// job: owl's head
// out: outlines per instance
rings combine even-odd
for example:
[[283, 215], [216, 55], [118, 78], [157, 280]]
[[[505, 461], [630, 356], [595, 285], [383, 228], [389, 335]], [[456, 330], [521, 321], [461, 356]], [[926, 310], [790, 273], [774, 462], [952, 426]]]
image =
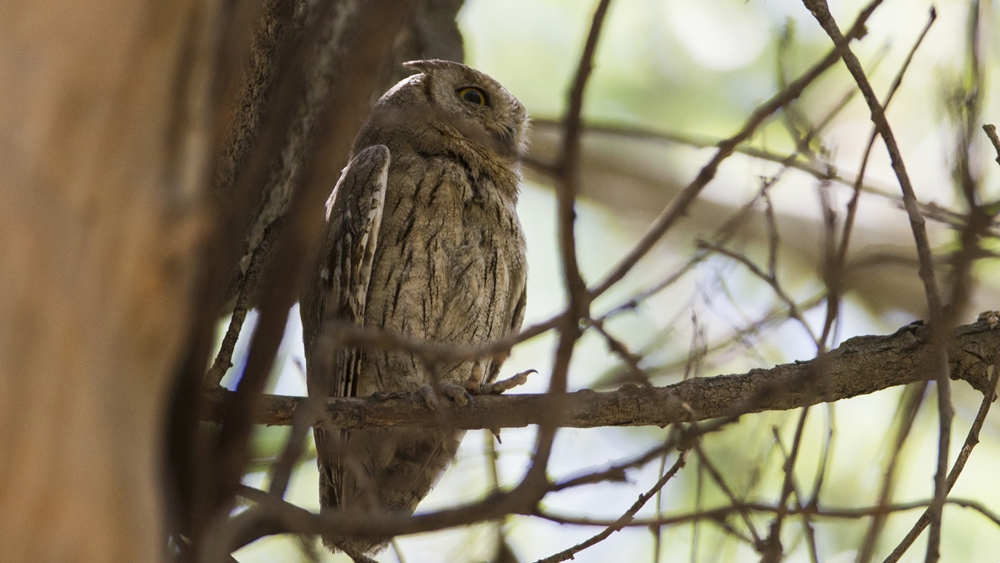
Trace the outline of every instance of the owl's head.
[[522, 104], [499, 83], [487, 75], [460, 63], [443, 60], [423, 60], [404, 63], [405, 67], [421, 72], [403, 80], [383, 96], [383, 100], [397, 107], [399, 102], [411, 108], [416, 105], [422, 113], [418, 120], [434, 122], [453, 131], [471, 143], [505, 158], [515, 158], [525, 149], [528, 124], [527, 113]]

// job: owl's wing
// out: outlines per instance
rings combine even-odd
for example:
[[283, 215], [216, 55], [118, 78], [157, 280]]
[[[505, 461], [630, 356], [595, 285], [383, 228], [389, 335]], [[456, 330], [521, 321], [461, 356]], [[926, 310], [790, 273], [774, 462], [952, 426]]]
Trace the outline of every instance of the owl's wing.
[[363, 325], [367, 293], [384, 205], [390, 154], [386, 145], [375, 145], [359, 152], [344, 170], [327, 203], [327, 220], [320, 257], [322, 264], [302, 301], [302, 314], [308, 363], [308, 386], [310, 396], [354, 396], [360, 364], [359, 351], [351, 349], [336, 349], [325, 340], [320, 340], [319, 336], [327, 322], [339, 320]]
[[[520, 332], [525, 314], [527, 295], [527, 287], [525, 278], [522, 274], [517, 282], [521, 285], [521, 290], [518, 294], [517, 300], [511, 304], [511, 320], [508, 335], [514, 335]], [[489, 370], [484, 379], [484, 383], [494, 383], [498, 378], [503, 361], [492, 361]]]
[[510, 330], [510, 334], [517, 334], [521, 329], [525, 314], [527, 295], [527, 284], [522, 282], [522, 289], [514, 307]]

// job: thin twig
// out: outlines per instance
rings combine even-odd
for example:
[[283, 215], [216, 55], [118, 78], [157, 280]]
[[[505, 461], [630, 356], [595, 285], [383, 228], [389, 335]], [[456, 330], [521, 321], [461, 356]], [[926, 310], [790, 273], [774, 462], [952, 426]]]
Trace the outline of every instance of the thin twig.
[[[264, 536], [293, 531], [302, 534], [319, 534], [331, 529], [348, 536], [378, 538], [387, 538], [398, 535], [434, 531], [446, 528], [499, 519], [511, 514], [534, 515], [538, 510], [535, 496], [524, 494], [520, 486], [511, 491], [492, 494], [481, 501], [432, 513], [413, 515], [397, 512], [370, 512], [358, 510], [330, 510], [318, 515], [257, 490], [240, 485], [240, 495], [255, 501], [257, 505], [233, 517], [220, 535], [220, 542], [234, 550]], [[655, 449], [661, 453], [688, 444], [709, 433], [718, 431], [735, 421], [735, 416], [701, 425], [694, 425], [682, 432], [674, 433], [662, 444]], [[544, 495], [553, 490], [553, 484], [542, 484], [540, 494]]]
[[775, 294], [788, 309], [788, 316], [799, 323], [814, 342], [818, 342], [816, 336], [796, 304], [783, 290], [778, 280], [766, 273], [744, 255], [721, 246], [705, 241], [698, 241], [698, 247], [711, 250], [729, 258], [743, 265], [754, 275], [769, 285]]
[[[941, 302], [933, 266], [933, 260], [924, 220], [918, 208], [915, 194], [890, 126], [885, 116], [884, 109], [879, 102], [857, 58], [849, 48], [850, 34], [844, 36], [830, 13], [825, 0], [804, 0], [809, 9], [837, 47], [838, 54], [844, 61], [856, 82], [870, 108], [872, 118], [889, 151], [893, 169], [897, 176], [903, 195], [904, 206], [909, 217], [915, 240], [920, 264], [920, 277], [925, 286], [925, 291], [932, 322], [937, 321], [941, 311]], [[872, 7], [877, 6], [880, 2], [873, 2]]]
[[631, 378], [629, 382], [639, 384], [649, 384], [649, 377], [639, 364], [642, 358], [629, 350], [626, 344], [617, 339], [607, 331], [602, 320], [598, 319], [591, 319], [588, 324], [594, 328], [606, 341], [610, 351], [620, 358], [627, 365]]
[[[979, 410], [956, 460], [949, 474], [947, 482], [948, 491], [950, 492], [971, 455], [973, 449], [979, 442], [979, 435], [988, 413], [997, 396], [995, 391], [998, 379], [1000, 379], [1000, 370], [996, 369], [996, 364], [991, 364], [988, 368], [993, 392], [985, 394]], [[894, 563], [898, 561], [920, 534], [930, 521], [930, 506], [922, 515], [916, 524], [887, 558], [883, 563]]]
[[[927, 396], [926, 391], [929, 382], [921, 382], [905, 387], [894, 418], [898, 423], [891, 450], [887, 457], [888, 462], [881, 481], [877, 501], [877, 506], [885, 506], [890, 504], [895, 482], [896, 472], [899, 466], [903, 448], [910, 437], [913, 426], [920, 409]], [[872, 560], [879, 537], [885, 525], [886, 515], [876, 515], [872, 520], [857, 556], [857, 562], [866, 563]]]
[[547, 396], [557, 399], [546, 412], [537, 434], [530, 467], [517, 490], [527, 490], [529, 495], [537, 495], [541, 484], [547, 482], [546, 471], [562, 408], [559, 399], [566, 394], [569, 367], [575, 345], [581, 333], [579, 321], [588, 317], [590, 298], [577, 264], [574, 231], [576, 193], [579, 180], [578, 164], [580, 148], [581, 117], [584, 93], [592, 68], [592, 64], [610, 0], [600, 0], [595, 11], [569, 96], [569, 108], [565, 121], [562, 153], [559, 160], [560, 176], [558, 187], [558, 238], [568, 304], [558, 324], [559, 334]]
[[[601, 282], [591, 289], [592, 298], [601, 295], [623, 278], [642, 257], [646, 255], [685, 212], [701, 191], [714, 178], [720, 164], [732, 155], [738, 145], [750, 138], [757, 128], [779, 109], [800, 96], [806, 87], [840, 59], [840, 50], [838, 46], [800, 77], [755, 110], [739, 132], [733, 136], [719, 143], [718, 150], [711, 160], [701, 170], [695, 180], [678, 193], [653, 222], [642, 237]], [[852, 39], [863, 36], [865, 22], [880, 1], [876, 0], [860, 14], [847, 36]]]
[[[809, 516], [815, 518], [856, 520], [864, 517], [902, 512], [928, 507], [932, 504], [933, 500], [928, 500], [895, 504], [882, 507], [877, 506], [854, 508], [820, 508], [816, 506], [808, 505], [799, 510], [790, 510], [786, 507], [752, 503], [746, 503], [652, 519], [635, 519], [626, 525], [630, 527], [667, 526], [704, 520], [720, 522], [737, 512], [746, 511], [765, 513], [785, 513], [792, 516]], [[552, 514], [547, 512], [540, 512], [532, 515], [557, 523], [584, 526], [605, 526], [614, 525], [613, 521]], [[994, 525], [1000, 528], [1000, 514], [995, 513], [979, 501], [967, 499], [947, 498], [946, 504], [972, 509], [991, 521]]]
[[[627, 139], [661, 141], [683, 145], [695, 148], [710, 148], [717, 147], [724, 141], [718, 138], [649, 128], [641, 125], [623, 124], [600, 121], [586, 121], [583, 127], [584, 134], [602, 134]], [[752, 146], [742, 145], [735, 148], [732, 152], [753, 158], [786, 166], [808, 174], [820, 180], [827, 180], [850, 187], [857, 183], [857, 178], [842, 174], [833, 169], [827, 168], [820, 169], [800, 159], [798, 151], [787, 154], [781, 154]], [[558, 172], [556, 165], [523, 155], [521, 162], [529, 168], [547, 176], [555, 177]], [[893, 200], [899, 199], [894, 192], [874, 184], [863, 184], [863, 191]], [[547, 118], [533, 118], [532, 123], [534, 129], [559, 126], [559, 121]], [[843, 109], [850, 97], [846, 95], [817, 126], [817, 130], [824, 126], [826, 120], [836, 115], [837, 111]]]
[[218, 353], [211, 367], [205, 375], [205, 385], [209, 388], [217, 387], [227, 372], [232, 366], [232, 355], [250, 307], [250, 299], [257, 288], [260, 275], [266, 258], [283, 222], [279, 219], [265, 230], [264, 236], [258, 246], [253, 252], [245, 274], [240, 281], [239, 288], [232, 315]]
[[524, 329], [518, 334], [479, 345], [465, 345], [437, 342], [417, 338], [394, 331], [378, 327], [370, 326], [361, 327], [344, 320], [326, 319], [323, 337], [333, 338], [338, 346], [366, 348], [389, 351], [399, 351], [411, 353], [430, 365], [434, 365], [454, 361], [480, 360], [505, 355], [513, 346], [531, 339], [557, 327], [562, 317], [562, 313]]
[[292, 427], [283, 450], [272, 466], [269, 493], [278, 498], [282, 498], [286, 491], [293, 469], [300, 459], [305, 448], [306, 438], [314, 420], [319, 418], [323, 405], [322, 401], [314, 397], [308, 397], [303, 403], [303, 408], [295, 413]]
[[[721, 473], [710, 460], [699, 442], [695, 447], [696, 452], [701, 463], [701, 467], [705, 469], [719, 488], [734, 506], [742, 504], [744, 501], [737, 498], [735, 494], [725, 481]], [[756, 529], [751, 519], [748, 511], [740, 511], [739, 514], [747, 528], [752, 538], [752, 544], [755, 550], [760, 551], [764, 550], [764, 543]]]
[[[815, 533], [810, 516], [803, 515], [802, 522], [809, 550], [811, 563], [817, 563], [819, 558], [816, 543]], [[801, 492], [797, 481], [794, 477], [794, 473], [790, 476], [786, 469], [785, 470], [789, 494], [794, 493], [795, 503], [796, 509], [802, 511], [804, 504], [804, 498]], [[781, 440], [777, 427], [773, 427], [772, 430], [775, 442], [783, 459], [783, 468], [794, 468], [794, 460], [785, 449], [784, 445]], [[798, 431], [804, 418], [802, 416], [796, 435], [797, 438], [802, 435]], [[776, 520], [785, 516], [784, 512], [776, 515]], [[776, 544], [780, 546], [780, 540]], [[782, 555], [779, 551], [777, 555]]]
[[[863, 182], [868, 164], [871, 151], [878, 133], [877, 129], [873, 127], [870, 133], [861, 161], [861, 165], [853, 187], [853, 195], [847, 207], [847, 214], [842, 231], [842, 235], [837, 260], [838, 268], [841, 272], [844, 266], [858, 206], [861, 192], [863, 188]], [[884, 107], [888, 107], [901, 84], [916, 51], [923, 41], [937, 17], [936, 11], [932, 6], [928, 22], [912, 47], [894, 79], [886, 96]]]
[[[931, 324], [942, 335], [947, 329], [943, 316], [942, 303], [936, 280], [932, 253], [924, 219], [920, 212], [915, 193], [890, 125], [880, 104], [857, 58], [849, 48], [849, 40], [843, 36], [830, 12], [825, 0], [804, 0], [805, 4], [836, 46], [842, 48], [841, 56], [868, 104], [872, 118], [889, 153], [892, 166], [902, 190], [904, 207], [908, 215], [915, 242], [919, 264], [918, 274], [924, 286]], [[937, 344], [942, 340], [943, 336], [931, 339], [935, 342], [926, 368], [936, 382], [938, 394], [939, 427], [938, 454], [935, 475], [935, 491], [933, 508], [931, 512], [931, 530], [926, 559], [927, 563], [937, 562], [939, 552], [942, 510], [947, 493], [945, 484], [950, 443], [950, 432], [953, 413], [946, 358], [942, 346]]]
[[[633, 295], [620, 304], [611, 308], [608, 312], [599, 317], [602, 321], [624, 311], [634, 309], [641, 303], [674, 284], [696, 266], [713, 253], [707, 249], [700, 249], [680, 267], [676, 271], [652, 286]], [[751, 216], [750, 212], [758, 201], [762, 199], [784, 171], [783, 169], [765, 183], [758, 192], [756, 196], [746, 203], [707, 238], [717, 244], [724, 244], [736, 234], [739, 228], [749, 222]]]
[[640, 495], [630, 508], [614, 523], [598, 534], [570, 548], [546, 558], [537, 561], [536, 563], [556, 563], [574, 558], [575, 554], [596, 544], [628, 525], [638, 511], [683, 467], [686, 462], [687, 452], [682, 451], [673, 465], [648, 491]]
[[[799, 414], [791, 453], [785, 457], [782, 469], [784, 476], [779, 506], [786, 507], [794, 490], [801, 509], [801, 497], [797, 492], [794, 480], [794, 467], [799, 453], [806, 420], [810, 409], [807, 405]], [[764, 546], [765, 551], [763, 560], [777, 562], [781, 560], [783, 555], [780, 537], [782, 526], [786, 512], [778, 511], [770, 527], [768, 537]], [[779, 450], [782, 444], [778, 440]]]
[[[972, 268], [976, 260], [980, 258], [980, 241], [989, 227], [992, 217], [979, 204], [979, 187], [972, 175], [970, 156], [977, 123], [980, 117], [982, 72], [979, 51], [980, 23], [980, 4], [976, 1], [970, 9], [968, 43], [971, 90], [968, 95], [962, 97], [958, 115], [966, 117], [964, 122], [960, 121], [958, 146], [955, 164], [955, 174], [962, 194], [969, 209], [964, 226], [961, 231], [959, 248], [952, 257], [950, 309], [944, 316], [944, 324], [950, 323], [968, 303], [973, 283]], [[930, 526], [927, 561], [936, 561], [938, 557], [937, 547], [940, 541], [939, 507], [933, 506], [929, 512]], [[944, 478], [937, 479], [943, 472], [940, 461], [936, 478], [936, 489], [944, 489], [938, 495], [947, 496], [964, 466], [964, 460], [954, 465], [944, 484]], [[922, 528], [919, 520], [910, 533]], [[939, 395], [939, 402], [944, 399]]]

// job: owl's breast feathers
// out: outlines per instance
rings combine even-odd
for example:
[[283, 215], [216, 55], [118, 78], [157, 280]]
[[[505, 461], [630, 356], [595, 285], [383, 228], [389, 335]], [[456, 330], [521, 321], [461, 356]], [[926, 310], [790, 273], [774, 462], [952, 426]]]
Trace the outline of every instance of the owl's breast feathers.
[[[479, 171], [470, 170], [461, 158], [406, 154], [393, 157], [388, 176], [384, 213], [372, 273], [364, 323], [429, 340], [470, 344], [483, 343], [502, 338], [520, 328], [520, 319], [514, 322], [516, 306], [524, 290], [526, 275], [524, 239], [510, 193], [516, 186], [498, 186], [510, 178], [495, 179]], [[365, 354], [368, 377], [362, 377], [358, 395], [388, 389], [414, 390], [433, 378], [411, 354], [373, 351]], [[460, 384], [469, 378], [473, 367], [471, 361], [442, 367], [438, 376]], [[487, 366], [486, 373], [496, 371]]]

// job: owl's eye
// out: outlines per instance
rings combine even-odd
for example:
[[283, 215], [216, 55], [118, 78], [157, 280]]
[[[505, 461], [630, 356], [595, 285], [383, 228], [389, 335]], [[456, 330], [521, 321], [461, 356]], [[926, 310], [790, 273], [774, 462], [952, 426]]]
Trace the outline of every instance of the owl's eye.
[[475, 87], [464, 87], [457, 91], [460, 98], [467, 102], [478, 105], [485, 106], [487, 105], [487, 97], [484, 91]]

